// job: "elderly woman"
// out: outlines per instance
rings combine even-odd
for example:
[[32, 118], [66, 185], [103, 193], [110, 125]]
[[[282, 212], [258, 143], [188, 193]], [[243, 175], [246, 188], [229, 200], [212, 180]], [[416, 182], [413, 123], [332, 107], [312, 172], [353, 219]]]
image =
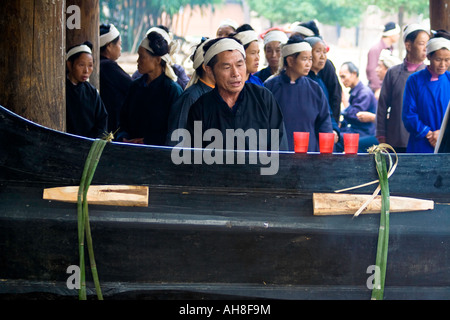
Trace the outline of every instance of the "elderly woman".
[[143, 76], [134, 81], [132, 84], [122, 109], [120, 121], [120, 130], [118, 136], [118, 140], [124, 142], [142, 144], [161, 145], [165, 145], [166, 138], [168, 131], [168, 119], [171, 108], [173, 104], [182, 93], [182, 89], [176, 82], [177, 77], [170, 65], [169, 46], [167, 42], [161, 34], [157, 32], [150, 32], [142, 41], [138, 50], [138, 70]]
[[[340, 84], [334, 64], [328, 59], [326, 59], [325, 66], [320, 70], [318, 74], [323, 81], [326, 87], [329, 94], [329, 98], [330, 106], [332, 112], [332, 116], [337, 123], [340, 121], [340, 116], [342, 97], [342, 88]], [[304, 39], [310, 37], [323, 39], [315, 22], [312, 20], [307, 22], [301, 23], [297, 22], [292, 25], [291, 30], [291, 36], [296, 35], [300, 36]], [[328, 51], [328, 45], [327, 48]]]
[[114, 25], [108, 25], [102, 24], [100, 27], [100, 94], [105, 105], [108, 115], [108, 130], [111, 132], [116, 132], [119, 126], [120, 110], [130, 87], [132, 82], [131, 78], [116, 62], [121, 54], [121, 37], [119, 32]]
[[264, 85], [261, 79], [253, 75], [255, 73], [258, 71], [259, 66], [260, 54], [259, 56], [260, 51], [258, 41], [258, 35], [249, 24], [244, 24], [237, 29], [235, 34], [232, 34], [234, 38], [239, 40], [244, 47], [246, 55], [246, 60], [247, 75], [246, 82], [260, 85]]
[[266, 81], [265, 85], [274, 95], [280, 106], [283, 113], [288, 141], [289, 150], [294, 150], [293, 139], [293, 132], [299, 131], [310, 132], [309, 151], [315, 152], [319, 151], [319, 141], [318, 137], [320, 132], [333, 132], [328, 102], [325, 95], [319, 85], [314, 81], [307, 77], [310, 71], [312, 63], [312, 48], [310, 44], [298, 36], [292, 36], [282, 50], [283, 64], [284, 70], [278, 75]]
[[450, 72], [447, 71], [450, 64], [450, 41], [437, 33], [433, 38], [428, 41], [426, 48], [427, 54], [430, 64], [427, 68], [413, 74], [407, 79], [403, 101], [403, 110], [402, 117], [404, 124], [410, 135], [407, 147], [407, 152], [416, 153], [430, 153], [434, 152], [440, 129], [450, 98]]
[[66, 104], [67, 132], [74, 134], [91, 138], [97, 138], [107, 133], [108, 114], [97, 89], [88, 82], [90, 75], [92, 74], [94, 65], [92, 53], [92, 44], [88, 41], [80, 45], [75, 46], [69, 49], [66, 56], [67, 77], [66, 82]]
[[265, 56], [268, 66], [254, 74], [256, 77], [260, 78], [262, 82], [266, 81], [269, 77], [273, 75], [278, 73], [280, 67], [281, 53], [281, 46], [287, 42], [288, 38], [286, 34], [282, 31], [275, 29], [273, 30], [269, 30], [264, 36], [264, 52]]
[[[323, 91], [327, 99], [329, 106], [331, 105], [330, 94], [327, 87], [324, 82], [322, 78], [321, 70], [323, 70], [326, 65], [328, 48], [325, 42], [319, 37], [308, 37], [304, 40], [311, 45], [312, 49], [312, 65], [308, 77], [317, 82]], [[339, 126], [333, 116], [331, 116], [331, 120], [334, 134], [335, 134], [335, 143], [337, 143], [340, 137], [340, 131]], [[330, 108], [330, 114], [332, 114], [331, 106]]]

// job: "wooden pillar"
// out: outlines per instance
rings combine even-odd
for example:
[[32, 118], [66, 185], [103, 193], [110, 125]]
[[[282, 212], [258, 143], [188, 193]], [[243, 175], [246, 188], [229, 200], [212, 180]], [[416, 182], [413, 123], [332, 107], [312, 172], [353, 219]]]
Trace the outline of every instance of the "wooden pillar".
[[[84, 0], [66, 0], [66, 7], [68, 8], [73, 5], [79, 8], [80, 16], [79, 26], [76, 28], [71, 28], [68, 25], [66, 32], [66, 44], [67, 48], [80, 44], [86, 41], [90, 41], [93, 45], [94, 70], [89, 80], [91, 84], [95, 86], [99, 90], [99, 69], [100, 64], [99, 31], [100, 20], [99, 0], [92, 0], [88, 1]], [[67, 17], [69, 22], [71, 12], [67, 12]]]
[[64, 53], [65, 49], [64, 28], [64, 22], [65, 0], [45, 1], [37, 0], [0, 1], [0, 76], [0, 104], [14, 112], [28, 119], [45, 126], [58, 130], [65, 130], [65, 72]]
[[431, 29], [434, 30], [442, 29], [446, 30], [450, 33], [450, 0], [429, 0], [430, 6], [430, 21]]

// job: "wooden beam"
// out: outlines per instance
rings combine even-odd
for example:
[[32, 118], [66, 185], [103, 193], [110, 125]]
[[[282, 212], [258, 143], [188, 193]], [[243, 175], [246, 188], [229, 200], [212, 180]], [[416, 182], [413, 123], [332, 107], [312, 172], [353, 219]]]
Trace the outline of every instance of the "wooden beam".
[[444, 29], [450, 32], [450, 0], [429, 0], [430, 12], [430, 25], [432, 30]]
[[0, 41], [0, 104], [20, 115], [39, 124], [61, 131], [65, 130], [65, 69], [64, 54], [65, 50], [64, 27], [64, 20], [65, 0], [53, 1], [29, 0], [0, 1], [0, 28], [1, 32]]
[[[146, 207], [148, 206], [149, 187], [143, 186], [113, 185], [102, 185], [98, 186], [94, 185], [89, 187], [87, 197], [88, 204], [100, 205], [119, 206]], [[78, 200], [78, 194], [79, 186], [69, 186], [67, 187], [60, 187], [44, 189], [43, 196], [43, 200], [49, 200], [65, 202], [76, 203]]]
[[[313, 205], [314, 215], [332, 215], [355, 214], [361, 207], [371, 196], [369, 195], [346, 194], [334, 193], [313, 193]], [[413, 198], [390, 196], [390, 212], [401, 212], [424, 211], [434, 209], [434, 202], [430, 200], [425, 200]], [[371, 213], [381, 213], [381, 197], [378, 196], [361, 212], [366, 214]]]
[[99, 0], [92, 0], [88, 1], [84, 0], [67, 0], [66, 7], [67, 8], [72, 5], [77, 6], [80, 10], [81, 20], [79, 29], [75, 28], [69, 29], [66, 30], [66, 42], [67, 48], [77, 45], [86, 41], [90, 41], [93, 45], [94, 69], [92, 74], [89, 80], [91, 84], [99, 90], [100, 88], [99, 76], [100, 68], [99, 32], [100, 18]]

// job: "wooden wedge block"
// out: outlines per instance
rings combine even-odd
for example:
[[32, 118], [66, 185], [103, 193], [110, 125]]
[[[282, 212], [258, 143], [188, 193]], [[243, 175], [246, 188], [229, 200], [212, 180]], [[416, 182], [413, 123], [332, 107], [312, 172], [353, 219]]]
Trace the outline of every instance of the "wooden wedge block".
[[[343, 194], [337, 193], [313, 193], [313, 207], [314, 215], [335, 215], [354, 214], [372, 195]], [[390, 212], [406, 212], [417, 211], [434, 210], [434, 202], [430, 200], [425, 200], [413, 198], [390, 196]], [[361, 213], [364, 214], [373, 214], [381, 212], [381, 196], [376, 196]]]
[[[91, 185], [88, 190], [87, 197], [88, 204], [119, 206], [144, 207], [148, 206], [148, 202], [149, 188], [146, 186], [112, 185]], [[76, 203], [78, 200], [78, 186], [69, 186], [67, 187], [60, 187], [44, 189], [43, 195], [43, 199], [48, 200]]]

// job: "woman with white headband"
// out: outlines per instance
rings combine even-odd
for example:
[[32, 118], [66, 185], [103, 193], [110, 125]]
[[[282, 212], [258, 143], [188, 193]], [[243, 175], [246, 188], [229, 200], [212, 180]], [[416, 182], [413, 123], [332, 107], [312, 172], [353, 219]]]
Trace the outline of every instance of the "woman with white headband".
[[121, 37], [119, 32], [112, 23], [111, 25], [102, 24], [100, 27], [100, 94], [107, 110], [108, 114], [108, 128], [110, 132], [116, 132], [119, 127], [120, 111], [132, 82], [131, 76], [123, 70], [116, 61], [120, 57], [122, 48], [121, 45]]
[[191, 105], [202, 95], [214, 89], [215, 85], [215, 79], [205, 71], [204, 60], [204, 46], [212, 39], [203, 38], [201, 43], [197, 45], [195, 50], [191, 57], [192, 63], [193, 61], [194, 72], [185, 90], [172, 106], [169, 117], [169, 127], [166, 145], [177, 145], [179, 139], [178, 135], [172, 136], [174, 130], [186, 127], [187, 118]]
[[298, 36], [291, 36], [288, 42], [282, 48], [282, 53], [284, 70], [278, 75], [266, 81], [265, 85], [274, 95], [281, 107], [283, 113], [288, 141], [289, 150], [294, 150], [293, 137], [293, 132], [299, 131], [306, 132], [310, 132], [309, 146], [308, 151], [319, 152], [319, 132], [333, 132], [328, 102], [325, 95], [319, 85], [314, 81], [307, 77], [312, 65], [312, 60], [311, 45]]
[[131, 86], [121, 112], [118, 140], [129, 143], [156, 145], [165, 145], [168, 128], [168, 119], [171, 107], [182, 92], [182, 88], [174, 81], [173, 77], [176, 77], [167, 61], [169, 49], [169, 45], [162, 35], [157, 32], [150, 32], [142, 41], [139, 47], [138, 52], [139, 56], [137, 61], [139, 72], [144, 75], [134, 81]]
[[84, 43], [73, 47], [69, 49], [66, 55], [67, 78], [66, 81], [66, 118], [67, 132], [74, 134], [91, 138], [99, 138], [108, 132], [108, 115], [97, 89], [88, 82], [89, 78], [93, 71], [94, 63], [92, 55], [92, 45], [88, 40]]
[[[158, 25], [158, 26], [150, 28], [147, 32], [147, 36], [151, 32], [156, 32], [162, 35], [169, 45], [169, 49], [167, 62], [170, 66], [171, 70], [173, 70], [174, 76], [171, 78], [175, 81], [182, 87], [183, 91], [190, 80], [186, 73], [184, 69], [181, 65], [175, 63], [175, 59], [174, 55], [178, 52], [180, 46], [179, 42], [173, 39], [172, 33], [170, 33], [168, 28], [162, 25]], [[134, 80], [142, 76], [138, 69], [132, 76], [133, 81]]]
[[254, 74], [256, 77], [260, 78], [262, 82], [266, 81], [270, 77], [275, 74], [279, 72], [281, 56], [281, 46], [287, 42], [288, 38], [284, 31], [277, 29], [270, 29], [263, 35], [264, 47], [264, 52], [265, 56], [268, 66]]
[[258, 41], [258, 35], [250, 25], [246, 24], [240, 26], [232, 36], [240, 41], [244, 47], [246, 53], [247, 83], [253, 83], [259, 85], [263, 85], [261, 79], [253, 75], [258, 71], [260, 57], [259, 55], [260, 51]]
[[418, 153], [433, 153], [439, 136], [441, 126], [450, 98], [450, 72], [447, 71], [450, 65], [450, 40], [444, 36], [448, 37], [448, 33], [439, 33], [429, 40], [426, 47], [427, 51], [427, 57], [431, 64], [425, 69], [411, 75], [407, 80], [404, 94], [402, 118], [405, 126], [410, 135], [407, 147], [407, 152]]
[[[331, 114], [335, 122], [339, 123], [341, 114], [342, 92], [342, 88], [337, 75], [336, 69], [332, 61], [327, 58], [324, 67], [318, 72], [317, 76], [321, 78], [329, 94], [329, 102], [331, 110]], [[300, 36], [304, 39], [310, 38], [315, 40], [312, 41], [317, 41], [317, 39], [321, 39], [326, 46], [326, 50], [328, 53], [329, 48], [321, 36], [315, 21], [312, 20], [307, 22], [296, 22], [292, 24], [291, 31], [291, 36], [294, 35]]]
[[[312, 63], [310, 72], [308, 73], [308, 77], [319, 84], [325, 95], [327, 99], [330, 109], [330, 114], [333, 114], [331, 107], [331, 101], [333, 101], [333, 91], [330, 93], [325, 83], [321, 72], [325, 67], [328, 60], [327, 57], [328, 48], [325, 42], [319, 37], [306, 37], [305, 40], [307, 42], [311, 45], [312, 49]], [[339, 126], [337, 122], [333, 116], [331, 116], [332, 127], [335, 134], [336, 142], [340, 139], [340, 130]]]
[[389, 68], [384, 77], [378, 101], [376, 120], [376, 138], [381, 143], [388, 143], [395, 149], [397, 153], [405, 153], [410, 133], [406, 130], [402, 120], [402, 115], [403, 95], [407, 79], [412, 74], [425, 68], [424, 60], [426, 59], [426, 45], [430, 37], [426, 28], [420, 24], [414, 23], [406, 26], [403, 31], [403, 39], [406, 51], [406, 55], [403, 62]]

